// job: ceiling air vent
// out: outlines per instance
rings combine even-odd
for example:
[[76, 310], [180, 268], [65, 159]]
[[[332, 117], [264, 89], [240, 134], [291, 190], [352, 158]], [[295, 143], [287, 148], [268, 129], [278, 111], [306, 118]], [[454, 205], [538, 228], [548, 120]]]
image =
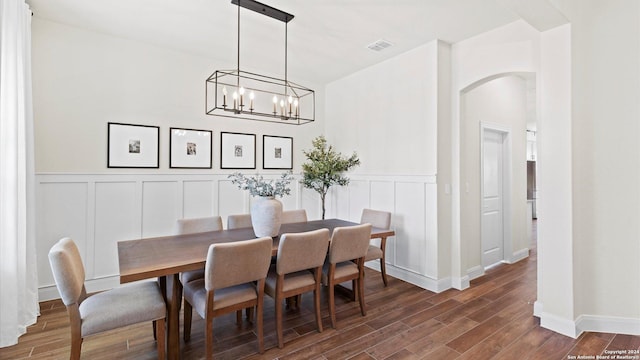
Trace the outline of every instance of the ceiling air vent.
[[380, 51], [392, 46], [393, 44], [385, 40], [381, 39], [380, 39], [368, 45], [367, 48], [368, 48], [375, 51]]

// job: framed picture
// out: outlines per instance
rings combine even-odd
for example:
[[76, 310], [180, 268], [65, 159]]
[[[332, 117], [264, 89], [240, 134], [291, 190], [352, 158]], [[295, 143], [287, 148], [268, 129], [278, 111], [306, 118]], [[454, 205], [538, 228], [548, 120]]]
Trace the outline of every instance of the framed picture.
[[187, 129], [181, 128], [170, 128], [170, 146], [169, 150], [170, 154], [170, 168], [208, 169], [212, 168], [212, 131], [206, 130]]
[[221, 169], [256, 169], [256, 155], [255, 151], [256, 145], [256, 135], [254, 134], [237, 133], [225, 132], [221, 132]]
[[293, 167], [292, 157], [293, 151], [293, 137], [286, 137], [263, 135], [263, 169], [292, 169]]
[[108, 168], [159, 168], [159, 127], [155, 126], [113, 123], [108, 122], [108, 149], [107, 158]]

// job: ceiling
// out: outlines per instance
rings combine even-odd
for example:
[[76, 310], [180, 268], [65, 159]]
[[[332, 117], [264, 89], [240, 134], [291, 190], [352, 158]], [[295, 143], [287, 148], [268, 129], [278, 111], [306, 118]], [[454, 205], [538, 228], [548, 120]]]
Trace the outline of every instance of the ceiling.
[[[311, 81], [319, 85], [327, 83], [436, 39], [454, 43], [520, 19], [513, 7], [505, 6], [505, 0], [263, 0], [266, 4], [294, 15], [294, 19], [288, 24], [288, 79]], [[28, 0], [35, 17], [97, 32], [147, 43], [209, 58], [213, 69], [235, 69], [237, 60], [238, 8], [228, 0]], [[280, 78], [284, 77], [285, 27], [283, 22], [243, 9], [241, 13], [240, 68]], [[393, 46], [379, 52], [370, 50], [365, 46], [379, 39], [390, 41]]]

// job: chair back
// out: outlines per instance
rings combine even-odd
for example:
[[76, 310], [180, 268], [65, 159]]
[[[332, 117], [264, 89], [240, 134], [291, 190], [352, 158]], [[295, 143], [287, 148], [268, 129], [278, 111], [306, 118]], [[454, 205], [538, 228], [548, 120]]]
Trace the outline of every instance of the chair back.
[[214, 290], [259, 280], [265, 278], [267, 274], [271, 259], [273, 239], [269, 237], [264, 237], [256, 239], [226, 243], [212, 244], [209, 248], [205, 268], [205, 286], [206, 290]]
[[364, 257], [366, 255], [369, 245], [371, 234], [371, 224], [366, 224], [344, 227], [336, 227], [333, 232], [331, 239], [329, 250], [329, 262], [333, 264], [356, 259]]
[[222, 220], [220, 216], [211, 216], [213, 217], [208, 217], [185, 219], [177, 219], [177, 234], [187, 234], [205, 232], [222, 230], [223, 228]]
[[82, 302], [86, 296], [84, 285], [85, 271], [79, 251], [72, 239], [68, 238], [62, 238], [49, 250], [48, 257], [55, 281], [63, 302], [67, 306]]
[[279, 242], [278, 253], [276, 264], [276, 271], [278, 275], [286, 274], [303, 270], [320, 267], [324, 263], [329, 245], [329, 236], [330, 234], [328, 229], [320, 229], [318, 230], [300, 233], [287, 233], [282, 235]]
[[391, 221], [391, 213], [389, 212], [370, 209], [363, 209], [360, 224], [370, 223], [373, 227], [385, 229], [389, 229]]
[[281, 220], [282, 219], [281, 223], [285, 224], [288, 223], [307, 222], [307, 217], [306, 210], [304, 209], [299, 209], [295, 210], [283, 211]]
[[239, 214], [235, 215], [229, 215], [227, 219], [227, 228], [230, 229], [245, 228], [252, 227], [252, 223], [251, 216], [250, 214]]

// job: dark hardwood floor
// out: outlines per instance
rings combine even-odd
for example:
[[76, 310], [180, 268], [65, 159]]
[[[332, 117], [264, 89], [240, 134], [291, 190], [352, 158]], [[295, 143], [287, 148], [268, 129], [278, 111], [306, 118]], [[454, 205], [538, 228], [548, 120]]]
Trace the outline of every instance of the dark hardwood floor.
[[[560, 360], [569, 359], [571, 355], [601, 355], [606, 350], [625, 350], [640, 349], [640, 336], [633, 336], [602, 333], [584, 333], [576, 340], [540, 327], [539, 322], [532, 314], [536, 293], [536, 250], [533, 244], [530, 258], [512, 265], [500, 265], [488, 271], [486, 276], [472, 281], [472, 286], [465, 291], [450, 290], [437, 294], [393, 278], [389, 279], [389, 286], [384, 288], [379, 273], [366, 269], [366, 293], [367, 317], [362, 317], [357, 303], [339, 296], [337, 300], [337, 330], [330, 327], [326, 302], [326, 291], [323, 295], [323, 333], [318, 333], [315, 329], [311, 294], [304, 295], [301, 310], [285, 310], [285, 347], [278, 350], [275, 333], [274, 301], [265, 296], [265, 354], [258, 354], [253, 325], [245, 319], [239, 326], [235, 322], [235, 314], [214, 319], [215, 355], [218, 359], [467, 359], [531, 359]], [[64, 307], [60, 301], [41, 302], [41, 316], [15, 346], [0, 349], [0, 359], [67, 359], [70, 348], [69, 321]], [[150, 324], [142, 324], [86, 338], [81, 352], [83, 359], [154, 359], [157, 355]], [[194, 313], [191, 342], [181, 343], [182, 359], [200, 359], [204, 357], [204, 322]]]

